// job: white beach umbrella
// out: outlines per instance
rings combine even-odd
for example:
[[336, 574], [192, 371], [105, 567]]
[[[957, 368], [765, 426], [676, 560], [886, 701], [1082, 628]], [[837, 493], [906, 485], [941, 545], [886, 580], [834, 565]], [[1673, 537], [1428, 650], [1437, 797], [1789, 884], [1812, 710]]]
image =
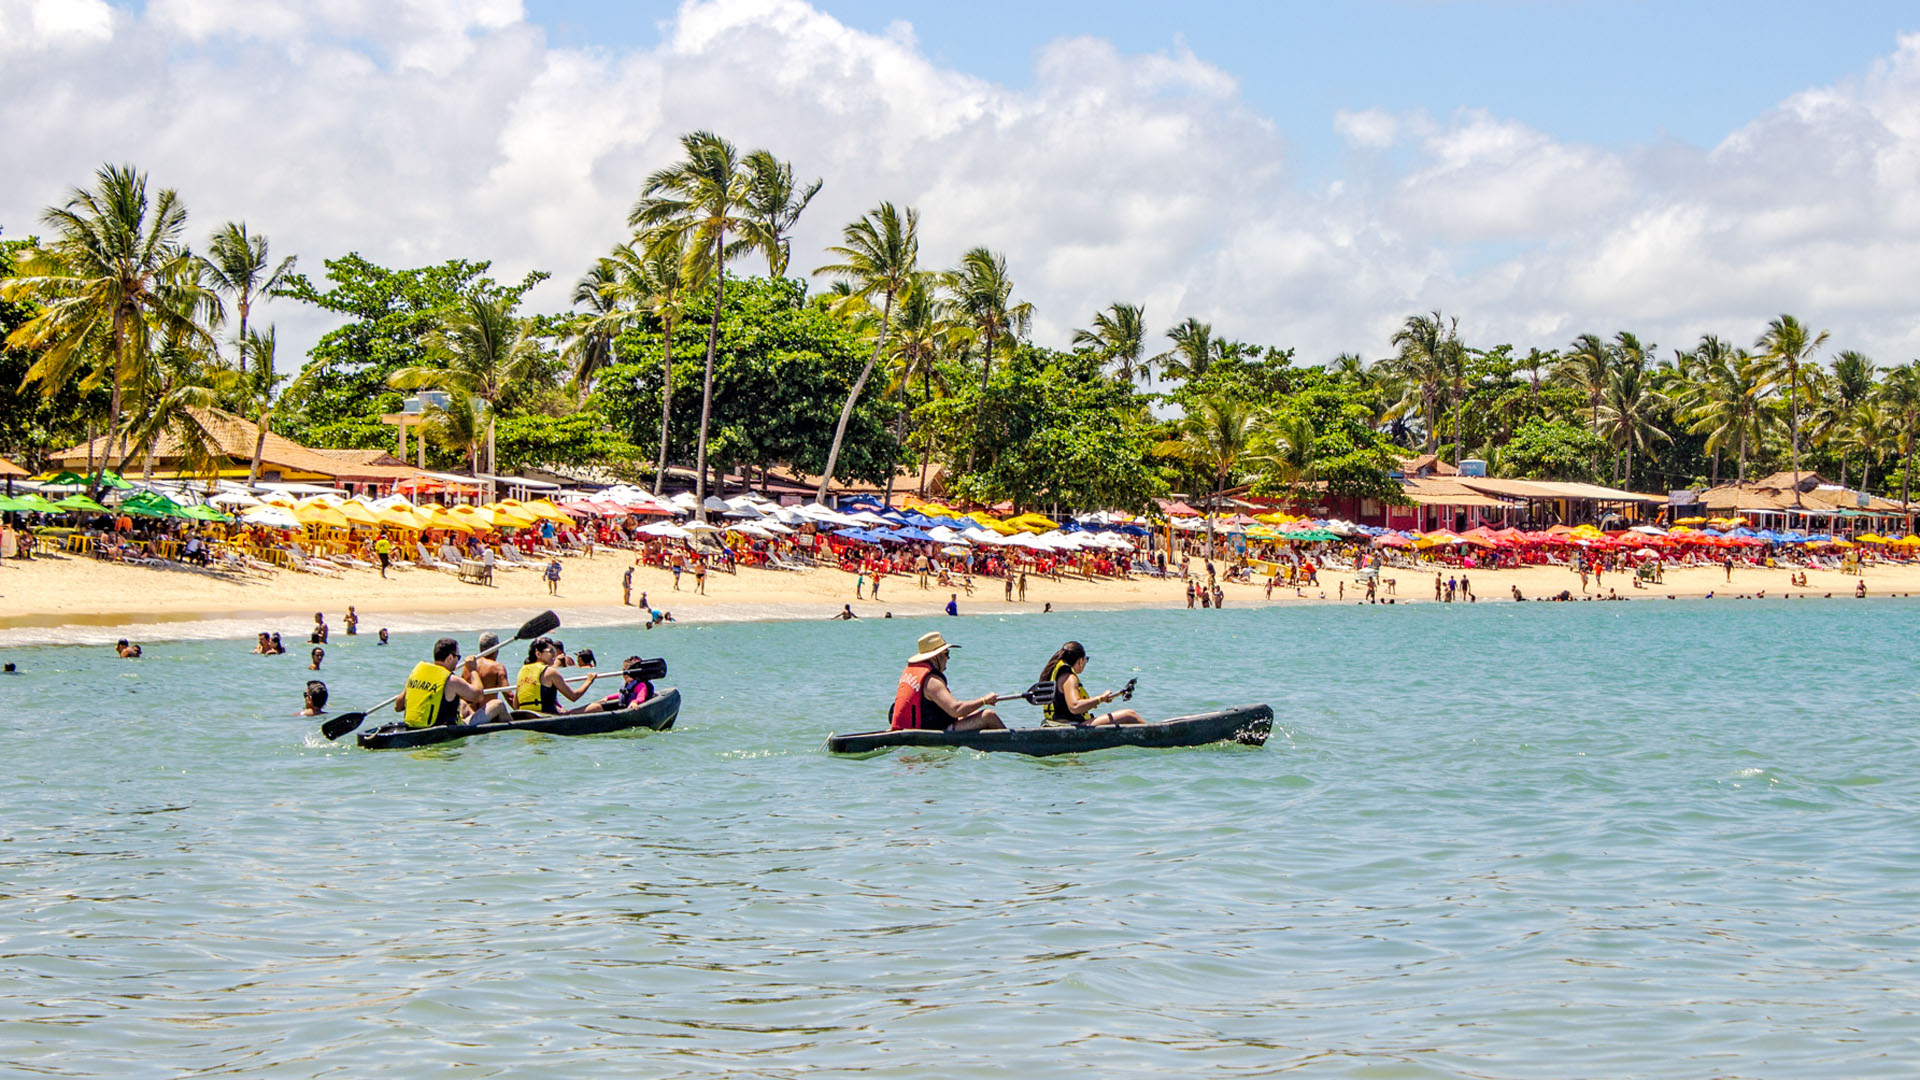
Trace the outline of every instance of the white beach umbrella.
[[958, 543], [963, 541], [963, 535], [946, 526], [937, 526], [927, 532], [934, 541], [944, 544]]
[[637, 531], [643, 534], [663, 538], [685, 540], [690, 539], [692, 534], [681, 527], [665, 522], [657, 522], [640, 527]]
[[696, 522], [690, 522], [680, 528], [690, 533], [695, 532], [716, 532], [720, 531], [717, 527], [707, 523], [694, 521]]
[[759, 529], [770, 534], [791, 534], [794, 530], [788, 526], [776, 520], [767, 519], [754, 523]]
[[278, 505], [260, 505], [249, 510], [240, 517], [241, 523], [281, 529], [297, 529], [302, 526], [290, 510]]
[[224, 507], [255, 507], [261, 505], [261, 501], [245, 491], [222, 491], [208, 500], [212, 505]]

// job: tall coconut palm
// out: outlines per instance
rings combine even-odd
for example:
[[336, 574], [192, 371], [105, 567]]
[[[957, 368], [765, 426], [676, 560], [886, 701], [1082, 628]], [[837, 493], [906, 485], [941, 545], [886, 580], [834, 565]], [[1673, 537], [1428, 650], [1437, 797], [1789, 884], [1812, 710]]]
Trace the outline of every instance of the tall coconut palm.
[[687, 271], [687, 263], [682, 234], [668, 233], [648, 239], [640, 267], [640, 282], [644, 288], [645, 306], [649, 314], [660, 324], [663, 342], [661, 432], [652, 491], [657, 495], [661, 493], [668, 457], [671, 413], [673, 348], [675, 330], [684, 315], [688, 292], [693, 286]]
[[918, 211], [912, 208], [899, 209], [889, 202], [884, 202], [843, 229], [844, 243], [827, 249], [840, 260], [817, 269], [815, 273], [836, 276], [851, 288], [850, 296], [870, 304], [876, 294], [882, 297], [874, 348], [851, 388], [841, 410], [816, 498], [823, 502], [834, 475], [847, 428], [855, 405], [885, 348], [896, 297], [911, 284], [918, 269]]
[[[1024, 337], [1031, 325], [1033, 310], [1031, 303], [1012, 301], [1013, 286], [1004, 257], [984, 247], [976, 247], [965, 253], [956, 267], [942, 274], [941, 284], [948, 293], [952, 316], [972, 327], [982, 347], [982, 366], [979, 387], [982, 402], [985, 397], [997, 345]], [[970, 447], [967, 468], [970, 473], [974, 460], [974, 449]]]
[[[1713, 423], [1702, 424], [1694, 414], [1703, 409], [1712, 412], [1710, 388], [1725, 375], [1735, 352], [1732, 346], [1715, 334], [1703, 334], [1698, 344], [1691, 350], [1675, 350], [1675, 364], [1657, 373], [1656, 387], [1664, 392], [1673, 404], [1676, 419], [1689, 425], [1685, 430], [1697, 434], [1711, 430]], [[1710, 455], [1710, 486], [1717, 487], [1724, 443], [1709, 436], [1706, 448]]]
[[[238, 371], [240, 391], [248, 398], [256, 417], [256, 438], [249, 469], [248, 486], [258, 483], [264, 449], [264, 441], [274, 409], [276, 385], [280, 378], [275, 374], [277, 343], [276, 329], [270, 325], [264, 333], [249, 329], [242, 349], [255, 360], [252, 370]], [[318, 369], [316, 365], [306, 370], [311, 371]]]
[[791, 163], [778, 161], [768, 150], [757, 150], [748, 154], [744, 163], [750, 177], [746, 203], [748, 222], [745, 232], [753, 245], [765, 254], [771, 278], [785, 277], [790, 260], [791, 244], [789, 233], [798, 218], [823, 185], [820, 178], [803, 187], [796, 188]]
[[1270, 476], [1284, 488], [1294, 489], [1314, 481], [1317, 471], [1317, 460], [1315, 448], [1316, 431], [1310, 417], [1292, 412], [1283, 412], [1262, 422], [1256, 431], [1255, 456], [1269, 466]]
[[1817, 440], [1824, 445], [1838, 445], [1841, 468], [1840, 485], [1847, 487], [1851, 454], [1856, 445], [1851, 427], [1860, 414], [1859, 409], [1872, 395], [1876, 386], [1874, 360], [1855, 350], [1844, 350], [1836, 356], [1831, 376], [1822, 379], [1809, 424]]
[[1439, 415], [1443, 393], [1448, 381], [1444, 320], [1438, 311], [1431, 314], [1409, 316], [1390, 341], [1396, 347], [1396, 354], [1383, 363], [1385, 372], [1399, 388], [1400, 400], [1389, 412], [1389, 419], [1397, 419], [1414, 412], [1419, 414], [1424, 430], [1423, 453], [1434, 453], [1438, 446], [1441, 423]]
[[1074, 348], [1092, 348], [1108, 361], [1115, 364], [1118, 377], [1129, 384], [1138, 376], [1143, 376], [1151, 384], [1153, 362], [1143, 357], [1145, 332], [1142, 306], [1115, 301], [1107, 310], [1094, 315], [1092, 328], [1076, 330], [1071, 341]]
[[[1573, 343], [1554, 370], [1552, 378], [1559, 384], [1583, 391], [1587, 397], [1586, 420], [1590, 426], [1595, 425], [1599, 407], [1615, 357], [1611, 347], [1596, 334], [1581, 334]], [[1594, 474], [1599, 474], [1597, 456], [1592, 464]]]
[[1709, 360], [1703, 382], [1683, 415], [1694, 434], [1707, 434], [1706, 447], [1717, 454], [1734, 449], [1737, 465], [1736, 482], [1744, 485], [1749, 452], [1758, 448], [1769, 426], [1770, 414], [1766, 404], [1766, 383], [1762, 367], [1745, 350], [1734, 348], [1726, 355]]
[[1620, 482], [1631, 489], [1634, 449], [1650, 451], [1655, 442], [1670, 442], [1672, 437], [1653, 422], [1657, 411], [1667, 404], [1667, 399], [1653, 387], [1645, 353], [1629, 335], [1623, 335], [1622, 356], [1609, 372], [1600, 403], [1596, 408], [1595, 428], [1607, 441], [1625, 452], [1624, 473]]
[[1846, 427], [1845, 445], [1849, 452], [1858, 451], [1862, 458], [1861, 491], [1871, 491], [1871, 476], [1875, 466], [1884, 458], [1887, 447], [1899, 445], [1899, 417], [1895, 410], [1874, 397], [1856, 407], [1855, 415]]
[[[429, 356], [437, 365], [402, 368], [391, 375], [388, 383], [398, 390], [433, 389], [479, 401], [485, 408], [486, 473], [497, 474], [495, 455], [495, 424], [499, 404], [510, 391], [535, 383], [541, 376], [539, 344], [529, 320], [514, 315], [515, 298], [477, 292], [463, 297], [425, 339]], [[490, 499], [493, 494], [493, 480], [488, 481]]]
[[1218, 354], [1218, 343], [1213, 334], [1211, 325], [1189, 316], [1167, 331], [1165, 336], [1173, 342], [1173, 347], [1153, 358], [1153, 362], [1159, 364], [1165, 376], [1172, 379], [1189, 380], [1204, 376]]
[[1895, 447], [1901, 456], [1902, 462], [1901, 502], [1906, 510], [1908, 534], [1913, 532], [1913, 514], [1910, 503], [1910, 483], [1914, 452], [1920, 444], [1920, 360], [1888, 370], [1876, 396], [1877, 402], [1888, 412]]
[[1155, 453], [1183, 461], [1207, 475], [1213, 486], [1207, 519], [1207, 558], [1214, 558], [1215, 534], [1212, 514], [1236, 467], [1252, 448], [1260, 425], [1259, 413], [1253, 405], [1240, 398], [1217, 394], [1201, 397], [1177, 424], [1175, 437], [1158, 443]]
[[696, 454], [696, 517], [704, 523], [708, 439], [711, 416], [713, 370], [724, 303], [725, 264], [755, 244], [739, 234], [756, 227], [750, 212], [753, 175], [730, 142], [711, 132], [697, 131], [681, 136], [685, 160], [651, 174], [629, 216], [630, 227], [686, 238], [688, 277], [700, 284], [711, 278], [713, 285], [713, 307], [705, 359], [702, 406]]
[[[888, 391], [902, 403], [897, 438], [904, 446], [910, 389], [917, 378], [921, 386], [920, 403], [933, 401], [937, 391], [944, 396], [948, 388], [941, 370], [941, 361], [962, 355], [971, 336], [971, 329], [943, 317], [936, 274], [921, 272], [914, 275], [899, 296], [895, 316]], [[932, 432], [928, 432], [929, 444], [921, 448], [919, 494], [925, 497], [926, 463], [933, 457]]]
[[614, 361], [613, 344], [619, 332], [636, 319], [638, 313], [618, 258], [624, 247], [615, 247], [613, 255], [598, 259], [575, 285], [571, 302], [583, 312], [570, 321], [562, 333], [562, 356], [571, 369], [573, 386], [577, 398], [584, 401], [598, 372]]
[[204, 264], [211, 288], [232, 301], [238, 317], [236, 332], [239, 371], [245, 372], [248, 367], [249, 316], [253, 305], [259, 298], [270, 296], [293, 270], [297, 257], [289, 256], [272, 265], [269, 253], [270, 243], [265, 235], [250, 234], [244, 222], [228, 222], [210, 240]]
[[1772, 380], [1777, 383], [1785, 379], [1790, 449], [1795, 482], [1795, 506], [1803, 505], [1799, 489], [1800, 465], [1800, 369], [1828, 339], [1828, 331], [1814, 333], [1789, 313], [1771, 321], [1755, 344]]
[[[162, 189], [150, 203], [146, 176], [129, 166], [101, 166], [90, 189], [74, 189], [65, 205], [46, 209], [41, 216], [52, 238], [20, 255], [14, 276], [0, 282], [0, 299], [37, 304], [38, 312], [9, 335], [6, 344], [38, 353], [21, 386], [38, 383], [48, 397], [72, 384], [87, 392], [105, 383], [110, 386], [107, 440], [109, 466], [118, 466], [126, 456], [122, 427], [124, 396], [129, 389], [145, 385], [162, 342], [181, 342], [195, 348], [210, 348], [213, 339], [200, 318], [208, 305], [195, 257], [181, 242], [188, 213], [172, 189]], [[115, 442], [122, 442], [119, 461], [114, 460]]]

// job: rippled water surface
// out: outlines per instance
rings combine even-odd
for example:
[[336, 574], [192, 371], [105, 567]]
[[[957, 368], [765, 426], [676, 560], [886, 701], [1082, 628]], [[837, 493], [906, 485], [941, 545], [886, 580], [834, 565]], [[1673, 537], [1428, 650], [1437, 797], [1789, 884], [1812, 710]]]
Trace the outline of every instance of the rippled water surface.
[[[561, 631], [603, 658], [665, 653], [687, 701], [677, 730], [659, 735], [568, 740], [509, 734], [437, 751], [373, 753], [323, 741], [293, 717], [305, 659], [252, 657], [238, 641], [153, 642], [137, 664], [96, 646], [6, 649], [23, 673], [0, 677], [0, 1072], [63, 1076], [888, 1076], [1909, 1077], [1920, 1063], [1920, 841], [1912, 652], [1920, 603], [1776, 600], [1059, 615]], [[1269, 701], [1280, 717], [1267, 748], [1116, 752], [1046, 760], [937, 751], [838, 761], [819, 752], [826, 733], [875, 727], [914, 636], [935, 625], [965, 646], [951, 673], [962, 695], [1024, 687], [1065, 636], [1088, 643], [1094, 690], [1140, 675], [1140, 709], [1159, 717], [1245, 701]], [[392, 694], [428, 638], [403, 634], [389, 647], [335, 637], [324, 674], [341, 709]]]

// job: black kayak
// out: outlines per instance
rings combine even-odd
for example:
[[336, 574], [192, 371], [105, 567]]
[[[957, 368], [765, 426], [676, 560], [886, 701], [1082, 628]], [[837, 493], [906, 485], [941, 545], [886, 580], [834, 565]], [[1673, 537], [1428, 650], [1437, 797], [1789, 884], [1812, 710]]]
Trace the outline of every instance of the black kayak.
[[470, 725], [441, 725], [412, 729], [399, 722], [360, 732], [358, 744], [365, 749], [417, 748], [461, 740], [472, 736], [502, 732], [523, 731], [563, 736], [596, 735], [638, 729], [666, 730], [671, 728], [679, 712], [681, 697], [676, 689], [667, 689], [637, 708], [614, 712], [577, 713], [547, 716], [520, 712], [513, 721]]
[[982, 731], [892, 730], [829, 736], [825, 749], [833, 754], [856, 755], [875, 753], [896, 747], [939, 748], [951, 747], [1042, 756], [1084, 752], [1127, 746], [1154, 748], [1191, 747], [1226, 741], [1262, 747], [1271, 730], [1273, 711], [1265, 704], [1242, 706], [1142, 725], [1060, 726]]

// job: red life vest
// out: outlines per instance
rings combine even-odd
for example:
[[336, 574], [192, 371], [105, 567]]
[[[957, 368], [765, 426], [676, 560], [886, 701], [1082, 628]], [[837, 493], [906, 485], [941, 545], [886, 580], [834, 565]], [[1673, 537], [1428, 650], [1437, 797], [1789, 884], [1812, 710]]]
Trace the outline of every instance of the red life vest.
[[[926, 685], [929, 679], [944, 679], [943, 675], [935, 672], [930, 662], [908, 663], [900, 678], [891, 712], [891, 730], [902, 730], [928, 728], [943, 728], [952, 722], [939, 708], [928, 706], [925, 700]], [[946, 720], [948, 724], [928, 723], [929, 719]]]

